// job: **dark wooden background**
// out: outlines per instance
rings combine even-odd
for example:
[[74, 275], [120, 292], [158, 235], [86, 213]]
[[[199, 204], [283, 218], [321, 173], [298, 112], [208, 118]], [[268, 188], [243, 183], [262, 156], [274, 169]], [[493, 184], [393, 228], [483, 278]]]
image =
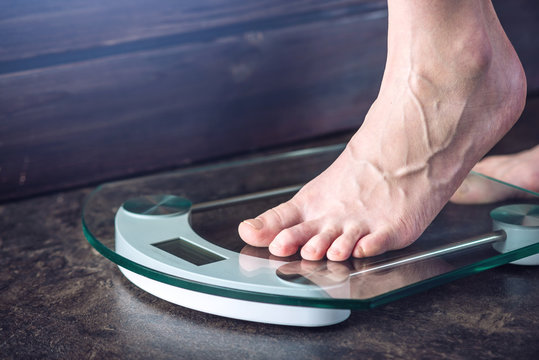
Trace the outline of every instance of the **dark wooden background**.
[[[376, 94], [384, 66], [387, 13], [385, 1], [307, 0], [197, 0], [185, 1], [121, 0], [28, 0], [0, 2], [0, 202], [129, 176], [163, 170], [324, 135], [358, 127]], [[539, 46], [536, 38], [539, 31], [539, 6], [537, 1], [516, 0], [510, 1], [498, 0], [495, 4], [502, 22], [522, 59], [527, 75], [530, 96], [537, 95], [539, 88]]]

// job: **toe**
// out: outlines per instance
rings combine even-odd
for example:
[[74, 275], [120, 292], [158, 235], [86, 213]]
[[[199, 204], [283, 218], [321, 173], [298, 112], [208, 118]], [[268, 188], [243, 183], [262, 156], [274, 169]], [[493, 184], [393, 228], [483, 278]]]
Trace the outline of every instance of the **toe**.
[[358, 241], [361, 237], [361, 232], [357, 230], [352, 231], [347, 231], [341, 235], [334, 241], [330, 247], [327, 252], [327, 256], [329, 260], [336, 261], [343, 261], [347, 259], [351, 256], [354, 249]]
[[289, 256], [295, 254], [301, 246], [302, 246], [311, 238], [319, 233], [320, 229], [320, 221], [310, 221], [308, 222], [303, 222], [294, 226], [282, 230], [269, 245], [269, 249], [272, 254], [279, 256]]
[[314, 236], [303, 246], [301, 250], [301, 254], [302, 258], [307, 260], [316, 261], [321, 259], [325, 256], [328, 249], [335, 239], [339, 234], [334, 232], [325, 231]]
[[245, 242], [251, 245], [260, 247], [263, 246], [268, 246], [273, 240], [282, 230], [295, 225], [301, 222], [302, 216], [297, 206], [295, 206], [293, 202], [289, 201], [267, 211], [256, 218], [243, 221], [238, 228], [239, 235]]
[[451, 202], [459, 204], [477, 204], [490, 203], [506, 199], [515, 194], [512, 188], [504, 186], [498, 183], [476, 175], [469, 175], [460, 186], [450, 199]]
[[404, 247], [405, 245], [397, 247], [393, 245], [395, 244], [394, 237], [390, 231], [383, 230], [374, 233], [370, 233], [361, 238], [357, 243], [353, 251], [353, 256], [358, 258], [363, 257], [369, 257], [379, 255], [387, 251], [396, 249]]
[[467, 177], [452, 196], [450, 201], [454, 203], [466, 204], [475, 203], [481, 203], [485, 202], [485, 199], [489, 197], [489, 193], [488, 188], [490, 187], [486, 179], [481, 178], [470, 174]]

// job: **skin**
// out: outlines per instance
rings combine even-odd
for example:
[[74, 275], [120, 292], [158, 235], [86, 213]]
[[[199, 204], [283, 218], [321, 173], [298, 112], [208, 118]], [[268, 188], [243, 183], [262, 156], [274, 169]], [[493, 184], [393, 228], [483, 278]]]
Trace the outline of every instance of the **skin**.
[[[539, 144], [531, 149], [520, 152], [516, 154], [492, 156], [486, 158], [478, 163], [473, 169], [475, 171], [534, 192], [539, 194]], [[483, 182], [471, 178], [467, 178], [452, 197], [451, 201], [456, 203], [467, 204], [491, 203], [511, 198], [515, 198], [526, 196], [532, 197], [533, 195], [522, 192], [509, 187], [498, 188], [490, 182]]]
[[351, 257], [375, 256], [389, 250], [405, 247], [417, 239], [463, 181], [470, 170], [511, 127], [521, 114], [525, 101], [526, 81], [520, 62], [501, 26], [489, 0], [408, 0], [388, 0], [388, 56], [379, 94], [361, 126], [337, 160], [325, 171], [306, 185], [289, 201], [241, 223], [238, 230], [242, 239], [252, 246], [267, 247], [275, 256], [289, 256], [301, 249], [301, 256], [308, 260], [327, 259], [341, 261]]

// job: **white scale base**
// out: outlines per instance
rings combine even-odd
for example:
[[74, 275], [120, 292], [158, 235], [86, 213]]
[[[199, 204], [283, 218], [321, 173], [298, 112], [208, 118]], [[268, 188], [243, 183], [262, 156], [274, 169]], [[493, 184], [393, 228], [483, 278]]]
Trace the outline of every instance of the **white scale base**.
[[351, 310], [345, 309], [332, 309], [273, 304], [228, 298], [180, 288], [145, 277], [119, 266], [122, 273], [134, 284], [140, 288], [160, 298], [175, 304], [192, 309], [220, 316], [237, 319], [272, 324], [293, 326], [316, 327], [332, 325], [345, 321], [351, 315]]

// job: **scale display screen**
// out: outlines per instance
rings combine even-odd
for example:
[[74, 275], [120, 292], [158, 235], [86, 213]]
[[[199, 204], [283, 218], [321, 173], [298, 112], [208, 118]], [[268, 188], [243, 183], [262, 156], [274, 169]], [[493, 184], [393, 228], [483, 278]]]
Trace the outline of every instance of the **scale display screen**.
[[226, 258], [181, 238], [175, 238], [172, 239], [150, 244], [170, 254], [180, 258], [197, 266], [205, 265], [226, 259]]

